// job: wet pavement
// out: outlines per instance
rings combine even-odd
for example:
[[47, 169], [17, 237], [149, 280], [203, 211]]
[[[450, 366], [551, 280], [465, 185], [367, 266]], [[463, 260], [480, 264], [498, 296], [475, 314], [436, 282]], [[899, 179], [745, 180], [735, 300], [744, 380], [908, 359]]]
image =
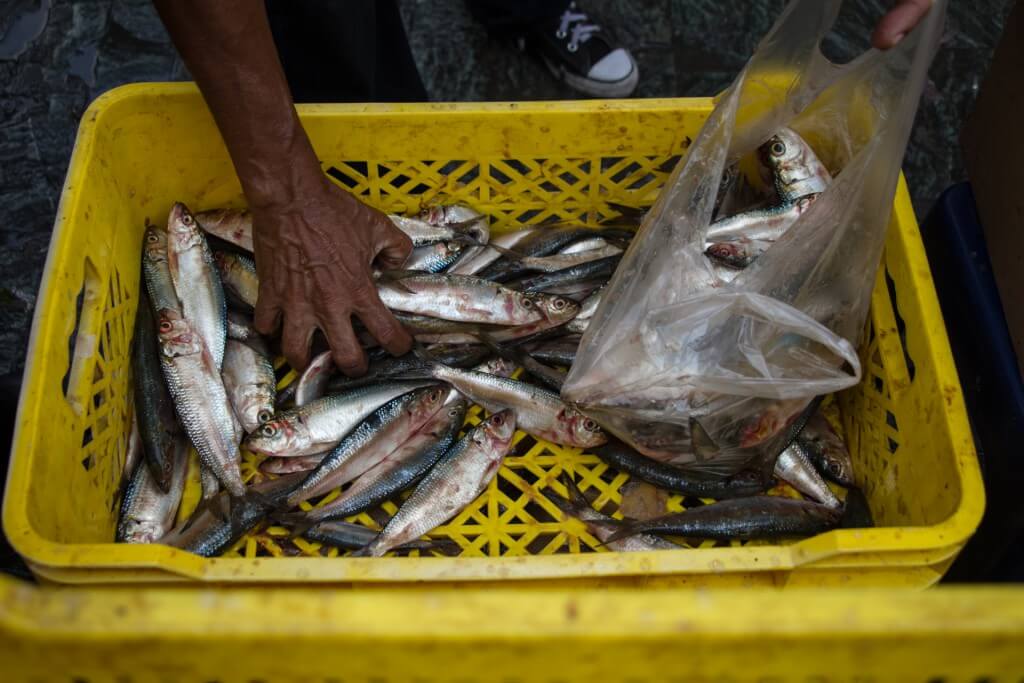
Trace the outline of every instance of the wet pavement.
[[[32, 311], [58, 199], [79, 118], [90, 101], [105, 90], [126, 82], [185, 79], [187, 75], [148, 0], [0, 0], [0, 377], [20, 372]], [[719, 0], [593, 0], [582, 4], [614, 30], [638, 58], [641, 70], [640, 97], [709, 95], [727, 86], [784, 5], [783, 0], [726, 3]], [[956, 136], [963, 118], [969, 112], [1012, 0], [980, 0], [970, 3], [953, 1], [942, 49], [935, 61], [904, 166], [919, 215], [924, 213], [944, 187], [964, 177]], [[572, 98], [575, 94], [553, 80], [543, 66], [504, 43], [493, 41], [470, 19], [460, 0], [400, 0], [416, 59], [432, 100], [515, 100]], [[849, 0], [826, 50], [834, 59], [847, 60], [866, 47], [870, 29], [886, 4], [875, 0]]]

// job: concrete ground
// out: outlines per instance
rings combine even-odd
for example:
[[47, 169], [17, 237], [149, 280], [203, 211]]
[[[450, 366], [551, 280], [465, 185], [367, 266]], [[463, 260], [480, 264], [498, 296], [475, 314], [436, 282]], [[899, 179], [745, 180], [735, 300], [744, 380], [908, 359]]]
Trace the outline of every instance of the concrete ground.
[[[53, 220], [78, 120], [90, 101], [105, 90], [125, 82], [187, 79], [187, 74], [147, 0], [0, 0], [0, 376], [15, 382], [22, 367], [26, 339]], [[615, 31], [639, 59], [641, 76], [638, 98], [715, 94], [730, 82], [785, 4], [782, 0], [725, 3], [719, 0], [592, 0], [581, 3]], [[972, 104], [1012, 0], [952, 2], [943, 47], [934, 63], [904, 166], [919, 215], [926, 211], [941, 190], [964, 176], [956, 135]], [[505, 44], [493, 41], [470, 19], [461, 0], [399, 0], [416, 58], [432, 100], [517, 100], [574, 98], [574, 93], [552, 80], [542, 66]], [[871, 27], [886, 3], [877, 0], [847, 0], [835, 37], [827, 42], [830, 56], [848, 59], [866, 46]]]

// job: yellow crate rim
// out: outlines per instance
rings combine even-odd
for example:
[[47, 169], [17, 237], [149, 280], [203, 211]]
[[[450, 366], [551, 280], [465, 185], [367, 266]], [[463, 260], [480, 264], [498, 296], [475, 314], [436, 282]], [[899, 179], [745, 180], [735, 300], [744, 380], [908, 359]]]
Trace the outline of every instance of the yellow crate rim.
[[[47, 540], [34, 530], [26, 505], [12, 505], [10, 496], [5, 496], [2, 521], [13, 546], [28, 559], [35, 570], [63, 581], [90, 580], [60, 571], [66, 569], [110, 570], [112, 578], [122, 571], [129, 575], [148, 568], [203, 581], [272, 581], [281, 580], [394, 582], [577, 578], [591, 576], [640, 576], [652, 574], [700, 574], [793, 569], [811, 565], [816, 568], [845, 567], [844, 556], [858, 555], [856, 567], [889, 567], [937, 562], [954, 555], [979, 524], [984, 509], [984, 492], [959, 383], [905, 181], [900, 180], [893, 213], [899, 217], [896, 237], [903, 245], [911, 277], [908, 289], [928, 327], [928, 351], [947, 405], [943, 419], [948, 420], [962, 481], [959, 505], [947, 519], [934, 525], [832, 531], [791, 545], [690, 549], [627, 554], [565, 555], [489, 558], [351, 558], [330, 560], [313, 558], [206, 559], [169, 547], [98, 544], [61, 544]], [[318, 119], [335, 119], [380, 111], [394, 117], [449, 112], [473, 113], [482, 117], [508, 113], [595, 111], [649, 111], [678, 109], [683, 103], [694, 107], [693, 99], [657, 100], [375, 105], [303, 105], [298, 108], [305, 123], [315, 125]], [[45, 272], [50, 276], [63, 251], [71, 248], [61, 237], [72, 208], [64, 204], [83, 178], [87, 159], [94, 154], [95, 129], [112, 103], [142, 94], [171, 95], [196, 92], [192, 84], [136, 84], [115, 89], [98, 98], [83, 116], [55, 224]], [[44, 418], [46, 388], [34, 381], [38, 359], [29, 357], [24, 375], [26, 382], [20, 399], [7, 490], [28, 490], [31, 443], [29, 424]], [[44, 276], [29, 344], [32, 349], [38, 336], [52, 333], [54, 323], [41, 314], [57, 294], [58, 279]], [[710, 110], [711, 98], [699, 98], [696, 105]]]
[[0, 657], [5, 662], [4, 681], [40, 681], [57, 677], [90, 680], [174, 681], [443, 680], [591, 681], [692, 680], [764, 681], [851, 680], [865, 681], [1014, 680], [1024, 669], [1024, 589], [1004, 587], [948, 587], [922, 592], [886, 590], [561, 590], [473, 588], [442, 590], [425, 587], [352, 591], [306, 587], [103, 587], [46, 589], [0, 576]]

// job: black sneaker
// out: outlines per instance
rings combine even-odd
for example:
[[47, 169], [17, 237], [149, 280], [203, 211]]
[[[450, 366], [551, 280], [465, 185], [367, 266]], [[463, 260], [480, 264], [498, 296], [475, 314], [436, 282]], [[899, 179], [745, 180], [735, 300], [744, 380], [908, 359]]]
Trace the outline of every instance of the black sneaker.
[[541, 22], [531, 28], [521, 39], [520, 46], [536, 53], [557, 78], [576, 90], [595, 97], [616, 98], [627, 97], [632, 94], [638, 83], [639, 76], [637, 64], [628, 50], [616, 46], [613, 36], [592, 21], [588, 15], [573, 2], [559, 17]]

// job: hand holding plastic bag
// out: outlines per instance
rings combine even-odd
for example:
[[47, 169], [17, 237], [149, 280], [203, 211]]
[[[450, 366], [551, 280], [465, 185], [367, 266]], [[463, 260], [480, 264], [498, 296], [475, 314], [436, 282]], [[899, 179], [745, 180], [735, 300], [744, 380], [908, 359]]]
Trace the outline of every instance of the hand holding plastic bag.
[[[861, 367], [854, 346], [863, 330], [904, 151], [928, 68], [940, 38], [945, 12], [945, 0], [936, 1], [925, 20], [892, 51], [871, 50], [846, 65], [836, 66], [821, 54], [819, 45], [836, 19], [841, 0], [793, 0], [731, 87], [726, 91], [647, 216], [594, 314], [562, 393], [590, 413], [617, 435], [652, 457], [726, 474], [757, 460], [773, 459], [789, 426], [816, 396], [848, 388], [860, 381]], [[719, 186], [725, 170], [756, 166], [758, 147], [787, 127], [811, 146], [834, 178], [807, 202], [777, 193], [777, 209], [790, 211], [793, 224], [756, 250], [757, 259], [738, 274], [713, 263], [705, 254], [717, 202], [730, 206], [730, 189]]]

